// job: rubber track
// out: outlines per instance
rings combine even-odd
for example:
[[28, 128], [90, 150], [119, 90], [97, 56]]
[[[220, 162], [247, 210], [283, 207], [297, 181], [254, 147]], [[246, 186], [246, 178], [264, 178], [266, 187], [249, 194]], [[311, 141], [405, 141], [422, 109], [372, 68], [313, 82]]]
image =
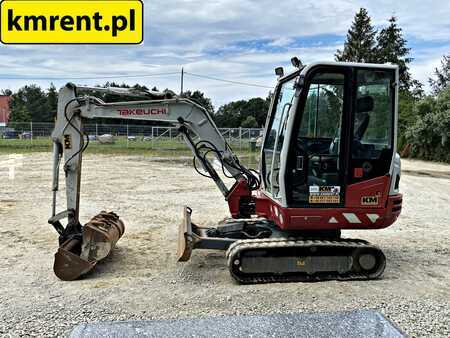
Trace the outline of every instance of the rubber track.
[[[343, 239], [333, 240], [311, 239], [290, 239], [271, 238], [267, 239], [243, 240], [237, 241], [230, 246], [226, 254], [227, 262], [230, 272], [234, 279], [243, 284], [273, 283], [282, 282], [312, 282], [328, 280], [339, 280], [343, 281], [358, 280], [367, 280], [376, 279], [380, 277], [384, 271], [386, 262], [385, 257], [381, 250], [377, 247], [363, 240], [357, 239]], [[341, 248], [344, 247], [356, 249], [365, 248], [369, 248], [378, 251], [382, 260], [376, 272], [369, 275], [366, 273], [350, 271], [343, 274], [332, 273], [319, 275], [302, 275], [296, 276], [290, 275], [242, 276], [232, 263], [233, 263], [241, 251], [248, 249], [282, 248], [293, 247], [298, 247], [300, 246], [306, 247], [317, 246], [321, 246]]]

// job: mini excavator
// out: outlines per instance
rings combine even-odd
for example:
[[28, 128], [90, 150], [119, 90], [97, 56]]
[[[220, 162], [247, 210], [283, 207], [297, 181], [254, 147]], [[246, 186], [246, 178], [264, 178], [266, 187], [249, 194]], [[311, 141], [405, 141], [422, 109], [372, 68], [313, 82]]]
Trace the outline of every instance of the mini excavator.
[[[399, 67], [392, 65], [328, 62], [314, 63], [304, 66], [298, 58], [292, 58], [295, 71], [286, 75], [281, 67], [275, 70], [278, 78], [266, 123], [258, 171], [246, 168], [235, 155], [206, 110], [194, 101], [173, 94], [114, 88], [79, 87], [69, 83], [59, 91], [57, 119], [53, 135], [53, 211], [49, 221], [59, 234], [59, 249], [55, 255], [54, 272], [61, 280], [74, 280], [91, 270], [98, 261], [106, 257], [124, 232], [124, 224], [114, 212], [102, 212], [82, 227], [79, 216], [82, 153], [90, 141], [82, 129], [85, 119], [106, 118], [162, 122], [175, 125], [194, 155], [194, 167], [201, 174], [213, 180], [228, 203], [231, 217], [213, 227], [201, 227], [192, 222], [192, 209], [184, 207], [184, 220], [179, 225], [178, 261], [188, 261], [195, 249], [226, 250], [227, 264], [232, 277], [240, 283], [307, 282], [326, 280], [367, 280], [379, 278], [385, 269], [385, 255], [378, 247], [363, 240], [341, 238], [341, 229], [380, 229], [392, 225], [401, 213], [402, 196], [399, 192], [400, 172], [400, 158], [396, 150], [398, 114]], [[67, 209], [56, 214], [59, 170], [61, 162], [65, 173]], [[135, 99], [122, 102], [104, 102], [98, 93], [107, 93]]]

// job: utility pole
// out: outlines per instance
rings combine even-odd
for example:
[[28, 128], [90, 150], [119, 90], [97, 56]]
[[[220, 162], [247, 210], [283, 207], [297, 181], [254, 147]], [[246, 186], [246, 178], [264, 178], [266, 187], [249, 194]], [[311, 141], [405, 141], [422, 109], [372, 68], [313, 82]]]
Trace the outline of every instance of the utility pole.
[[181, 90], [180, 95], [183, 95], [184, 77], [184, 69], [182, 66], [181, 75]]

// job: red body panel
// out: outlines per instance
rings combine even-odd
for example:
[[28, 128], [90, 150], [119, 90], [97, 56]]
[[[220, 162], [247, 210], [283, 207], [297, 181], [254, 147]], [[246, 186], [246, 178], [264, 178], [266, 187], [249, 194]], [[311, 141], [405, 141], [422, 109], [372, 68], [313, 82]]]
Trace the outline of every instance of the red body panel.
[[242, 179], [241, 179], [233, 186], [228, 196], [227, 201], [229, 205], [229, 209], [231, 214], [233, 218], [235, 218], [239, 217], [240, 210], [239, 206], [241, 197], [251, 197], [251, 193], [248, 187], [246, 180]]
[[[308, 208], [284, 208], [267, 196], [260, 190], [254, 191], [252, 195], [256, 204], [255, 215], [272, 220], [283, 230], [320, 230], [343, 229], [377, 229], [387, 227], [394, 223], [400, 214], [402, 203], [402, 194], [389, 196], [390, 176], [385, 176], [347, 186], [345, 193], [345, 207], [327, 208], [314, 207]], [[229, 196], [228, 201], [232, 217], [239, 217], [239, 201], [242, 196], [249, 197], [250, 193], [244, 181], [239, 181], [234, 187]]]

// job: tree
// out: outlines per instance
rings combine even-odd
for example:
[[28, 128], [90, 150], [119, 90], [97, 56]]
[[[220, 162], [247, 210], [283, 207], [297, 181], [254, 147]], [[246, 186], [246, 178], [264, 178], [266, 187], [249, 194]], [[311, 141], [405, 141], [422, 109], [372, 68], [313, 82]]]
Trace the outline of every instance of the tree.
[[258, 126], [258, 124], [254, 116], [247, 116], [245, 120], [241, 123], [241, 127], [244, 128], [257, 128]]
[[443, 160], [450, 163], [450, 145], [449, 141], [450, 135], [450, 86], [443, 90], [435, 97], [429, 96], [420, 101], [414, 108], [416, 119], [412, 125], [408, 127], [405, 134], [407, 140], [412, 146], [412, 156], [430, 160]]
[[38, 85], [28, 85], [21, 88], [11, 96], [10, 107], [11, 111], [10, 120], [13, 122], [53, 122], [52, 116], [47, 107], [47, 99], [46, 95]]
[[181, 95], [182, 97], [190, 99], [199, 104], [207, 110], [210, 114], [214, 114], [214, 107], [210, 98], [206, 97], [204, 93], [198, 90], [197, 90], [193, 92], [189, 91], [186, 91]]
[[56, 118], [57, 112], [58, 97], [58, 93], [56, 88], [52, 82], [47, 92], [47, 110], [50, 114], [53, 119]]
[[[214, 117], [215, 122], [220, 127], [229, 128], [248, 127], [246, 128], [255, 127], [263, 127], [265, 123], [268, 110], [269, 110], [270, 102], [272, 95], [270, 92], [269, 95], [266, 99], [260, 98], [253, 98], [246, 100], [233, 101], [220, 107]], [[248, 118], [252, 116], [252, 120]]]
[[415, 98], [413, 99], [419, 100], [423, 99], [425, 97], [425, 93], [423, 84], [417, 80], [413, 79], [411, 82], [410, 94]]
[[407, 129], [415, 123], [417, 119], [418, 110], [416, 108], [417, 104], [421, 101], [410, 92], [405, 90], [399, 90], [399, 101], [398, 110], [399, 114], [398, 129], [398, 149], [401, 151], [408, 142], [405, 135]]
[[11, 113], [9, 119], [10, 122], [28, 122], [32, 120], [31, 114], [26, 108], [23, 104], [20, 103], [13, 99], [13, 100], [10, 101], [10, 107]]
[[450, 87], [447, 86], [441, 91], [437, 97], [436, 108], [437, 113], [435, 115], [435, 132], [441, 136], [441, 145], [445, 147], [447, 145], [446, 149], [449, 162], [450, 160], [450, 146], [449, 142], [450, 134]]
[[368, 12], [365, 8], [361, 8], [358, 13], [356, 13], [355, 17], [350, 29], [349, 28], [343, 50], [337, 50], [335, 57], [337, 61], [358, 62], [375, 62], [376, 60], [375, 47], [376, 43], [375, 39], [376, 31], [371, 24], [371, 19], [368, 14]]
[[443, 90], [449, 86], [450, 80], [450, 54], [448, 55], [444, 55], [442, 60], [441, 63], [441, 67], [440, 69], [436, 68], [434, 74], [436, 78], [435, 79], [431, 78], [429, 80], [431, 86], [434, 94], [438, 94]]
[[377, 37], [376, 58], [378, 63], [392, 63], [399, 66], [399, 72], [400, 88], [409, 91], [413, 84], [409, 70], [408, 65], [412, 60], [412, 58], [408, 57], [410, 50], [407, 46], [407, 40], [403, 38], [402, 29], [397, 24], [397, 18], [393, 15], [389, 20], [389, 25], [381, 30]]
[[266, 98], [267, 99], [257, 98], [253, 98], [249, 100], [248, 101], [245, 108], [245, 115], [247, 114], [254, 117], [256, 124], [254, 127], [263, 127], [265, 123], [267, 114], [269, 109], [270, 101], [270, 99]]
[[244, 100], [240, 100], [238, 101], [234, 101], [219, 107], [218, 112], [214, 115], [214, 119], [218, 127], [227, 128], [237, 128], [241, 125], [243, 113], [242, 112], [246, 102], [248, 102]]

